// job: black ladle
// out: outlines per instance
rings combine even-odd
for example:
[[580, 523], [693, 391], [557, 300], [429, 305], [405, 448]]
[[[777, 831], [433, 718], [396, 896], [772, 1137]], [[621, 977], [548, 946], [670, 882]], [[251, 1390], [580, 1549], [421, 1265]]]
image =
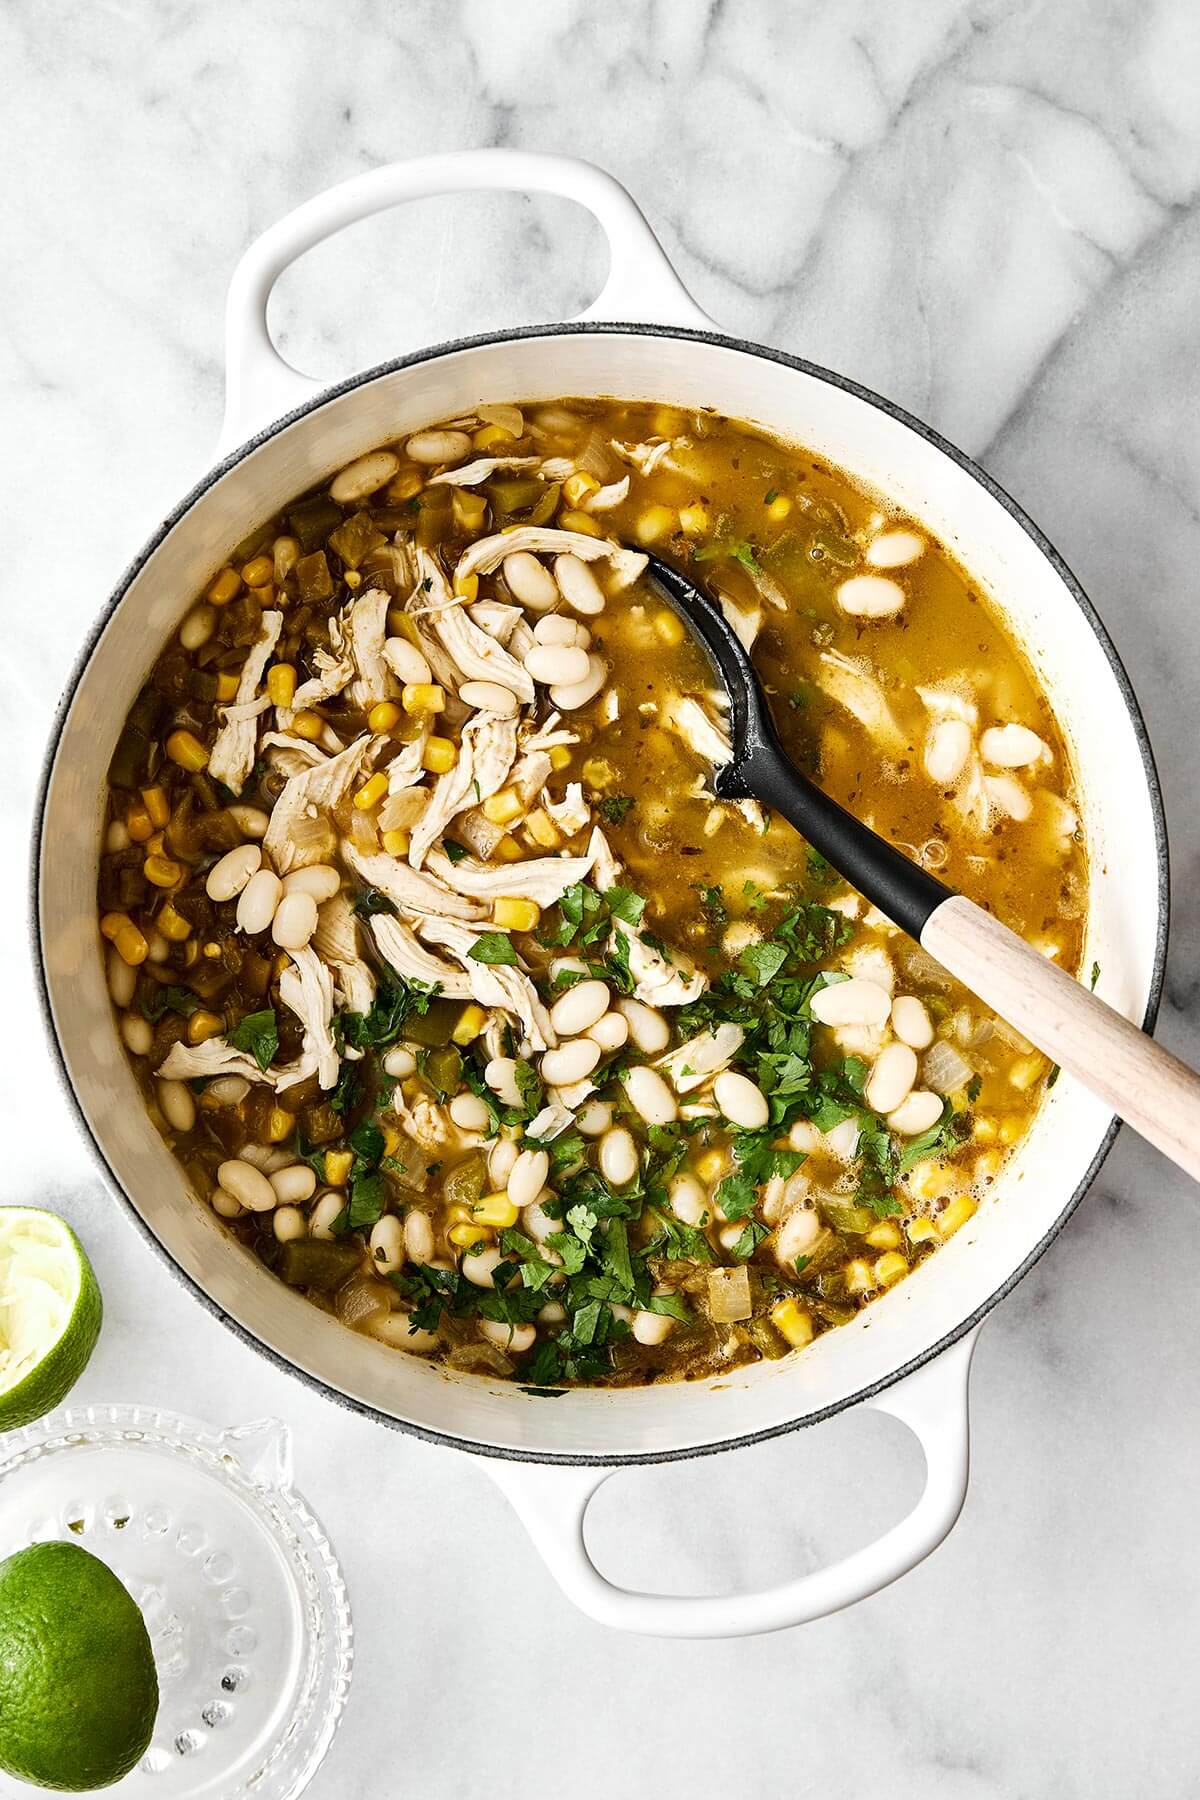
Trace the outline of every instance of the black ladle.
[[705, 648], [728, 695], [732, 759], [714, 770], [713, 787], [719, 798], [754, 797], [784, 818], [872, 904], [915, 939], [932, 957], [1057, 1064], [1066, 1069], [1179, 1166], [1200, 1180], [1200, 1077], [992, 915], [932, 876], [824, 793], [794, 762], [782, 744], [752, 660], [716, 601], [676, 568], [650, 555], [646, 574]]

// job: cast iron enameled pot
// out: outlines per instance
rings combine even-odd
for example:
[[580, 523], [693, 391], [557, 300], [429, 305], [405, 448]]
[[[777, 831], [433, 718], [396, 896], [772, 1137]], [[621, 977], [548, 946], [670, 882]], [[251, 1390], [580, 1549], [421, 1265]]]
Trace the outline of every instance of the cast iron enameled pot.
[[[1076, 766], [1091, 873], [1085, 966], [1100, 962], [1104, 996], [1132, 1018], [1152, 1024], [1161, 986], [1167, 919], [1167, 857], [1160, 793], [1144, 726], [1124, 670], [1095, 612], [1050, 543], [989, 477], [927, 427], [851, 381], [792, 357], [720, 334], [687, 295], [630, 195], [590, 164], [492, 149], [389, 166], [356, 178], [299, 208], [252, 245], [233, 276], [227, 313], [228, 407], [216, 462], [131, 564], [86, 645], [54, 728], [40, 808], [34, 871], [37, 950], [49, 1020], [74, 1107], [114, 1190], [191, 1291], [248, 1342], [309, 1383], [379, 1421], [483, 1457], [568, 1595], [594, 1618], [624, 1629], [688, 1637], [771, 1630], [833, 1611], [891, 1582], [936, 1547], [956, 1520], [967, 1488], [967, 1367], [980, 1322], [1045, 1249], [1085, 1192], [1116, 1131], [1110, 1114], [1064, 1075], [992, 1197], [935, 1258], [847, 1325], [799, 1355], [692, 1384], [536, 1399], [515, 1386], [452, 1373], [353, 1334], [278, 1282], [199, 1204], [148, 1118], [112, 1026], [95, 917], [95, 881], [106, 767], [123, 719], [154, 657], [229, 546], [287, 501], [376, 444], [484, 403], [611, 395], [665, 401], [754, 421], [846, 468], [939, 535], [1001, 610], [1052, 697]], [[265, 305], [276, 278], [296, 256], [356, 220], [405, 200], [479, 188], [560, 194], [591, 210], [608, 236], [612, 265], [601, 297], [574, 323], [473, 337], [407, 355], [326, 389], [288, 367], [268, 337]], [[763, 1592], [710, 1598], [633, 1593], [608, 1582], [587, 1557], [582, 1524], [590, 1496], [616, 1467], [737, 1447], [817, 1421], [860, 1402], [896, 1415], [919, 1436], [926, 1460], [926, 1485], [912, 1512], [881, 1538], [833, 1566]]]

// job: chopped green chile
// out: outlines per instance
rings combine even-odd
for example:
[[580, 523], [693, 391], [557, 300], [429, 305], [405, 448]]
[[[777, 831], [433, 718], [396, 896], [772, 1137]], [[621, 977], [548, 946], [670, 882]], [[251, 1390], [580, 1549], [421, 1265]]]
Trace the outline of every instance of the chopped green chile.
[[[1083, 952], [1089, 879], [1068, 754], [1048, 699], [992, 604], [922, 524], [812, 453], [717, 414], [615, 400], [563, 400], [433, 424], [446, 465], [415, 461], [400, 440], [335, 503], [330, 478], [251, 530], [222, 560], [222, 603], [180, 595], [213, 613], [203, 644], [162, 646], [113, 750], [96, 895], [125, 1054], [165, 1131], [164, 1062], [186, 1083], [195, 1124], [168, 1136], [200, 1204], [213, 1204], [230, 1242], [350, 1329], [473, 1375], [540, 1388], [705, 1379], [792, 1354], [886, 1298], [984, 1205], [1008, 1204], [996, 1184], [1034, 1119], [1051, 1071], [914, 945], [892, 931], [780, 821], [712, 795], [711, 670], [674, 615], [602, 543], [641, 544], [682, 567], [740, 614], [787, 747], [832, 796], [1074, 972]], [[476, 539], [531, 527], [595, 535], [595, 559], [558, 568], [571, 604], [553, 605], [557, 544], [533, 551], [548, 579], [499, 559], [455, 598], [458, 560]], [[243, 1212], [219, 1186], [221, 1164], [240, 1157], [286, 1175], [299, 1201]], [[267, 925], [242, 897], [260, 874], [287, 876], [288, 906], [279, 890]], [[435, 477], [481, 458], [530, 459], [463, 488]], [[332, 800], [296, 792], [322, 780], [341, 747], [357, 763]], [[251, 655], [261, 659], [253, 702], [231, 721], [225, 712]], [[915, 1070], [910, 1091], [871, 1081], [878, 1056], [901, 1043], [883, 1069]], [[512, 702], [532, 643], [543, 647], [533, 700]], [[118, 967], [119, 953], [126, 918], [147, 945], [143, 961]], [[599, 661], [604, 679], [578, 707], [569, 698]], [[1016, 765], [986, 762], [986, 732], [1023, 726], [991, 741]]]

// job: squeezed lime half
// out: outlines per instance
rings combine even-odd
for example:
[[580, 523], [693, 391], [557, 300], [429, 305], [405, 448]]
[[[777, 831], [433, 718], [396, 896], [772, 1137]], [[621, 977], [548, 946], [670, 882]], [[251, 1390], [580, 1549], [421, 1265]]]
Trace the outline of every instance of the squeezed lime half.
[[95, 1275], [84, 1249], [70, 1227], [55, 1214], [38, 1208], [0, 1207], [0, 1433], [28, 1424], [59, 1405], [83, 1373], [96, 1342], [102, 1320], [102, 1301]]

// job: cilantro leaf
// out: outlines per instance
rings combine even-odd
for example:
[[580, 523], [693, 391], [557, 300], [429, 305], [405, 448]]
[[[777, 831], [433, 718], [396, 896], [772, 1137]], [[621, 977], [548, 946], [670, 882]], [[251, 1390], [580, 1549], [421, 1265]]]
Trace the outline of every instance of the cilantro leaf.
[[739, 955], [739, 964], [752, 978], [759, 988], [766, 987], [774, 978], [787, 960], [788, 952], [786, 945], [770, 940], [748, 944]]
[[597, 809], [603, 819], [609, 824], [620, 825], [636, 803], [633, 795], [620, 794], [602, 797], [598, 803]]
[[442, 842], [442, 848], [452, 864], [457, 864], [466, 858], [469, 853], [466, 847], [454, 840], [443, 837]]
[[167, 1012], [174, 1012], [184, 1017], [190, 1017], [201, 1005], [199, 997], [181, 986], [169, 985], [157, 988], [143, 997], [141, 1004], [142, 1015], [152, 1023], [158, 1023]]
[[278, 1051], [279, 1040], [276, 1016], [273, 1009], [268, 1008], [261, 1011], [246, 1015], [228, 1035], [228, 1042], [238, 1049], [252, 1054], [259, 1068], [266, 1071]]
[[515, 966], [518, 961], [517, 954], [508, 934], [502, 931], [484, 932], [469, 949], [468, 955], [471, 959], [486, 965], [506, 965]]
[[398, 909], [389, 897], [376, 888], [368, 886], [355, 893], [351, 900], [352, 911], [359, 917], [366, 918], [376, 914], [395, 915]]
[[640, 923], [645, 909], [645, 900], [632, 889], [619, 885], [615, 885], [606, 891], [603, 897], [611, 916], [635, 927]]

